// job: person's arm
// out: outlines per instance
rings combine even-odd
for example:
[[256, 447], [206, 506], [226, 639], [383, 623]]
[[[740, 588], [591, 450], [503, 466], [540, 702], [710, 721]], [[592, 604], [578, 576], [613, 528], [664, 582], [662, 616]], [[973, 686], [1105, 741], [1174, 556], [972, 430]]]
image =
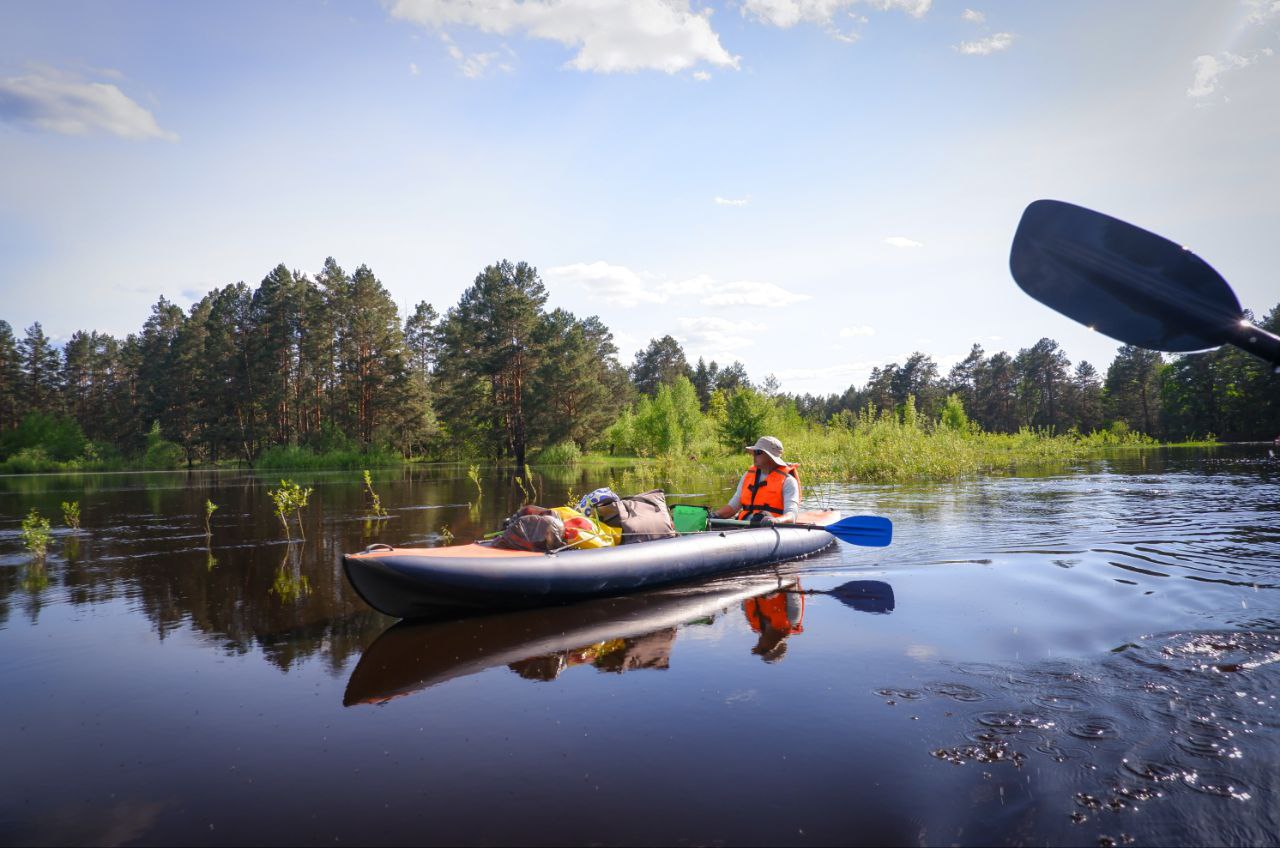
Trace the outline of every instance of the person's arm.
[[777, 523], [794, 523], [797, 519], [799, 508], [799, 485], [797, 480], [788, 474], [783, 486], [783, 492], [784, 514], [777, 519]]
[[746, 475], [745, 472], [739, 482], [734, 494], [728, 504], [714, 511], [714, 516], [718, 518], [727, 518], [731, 517], [741, 510], [741, 496]]

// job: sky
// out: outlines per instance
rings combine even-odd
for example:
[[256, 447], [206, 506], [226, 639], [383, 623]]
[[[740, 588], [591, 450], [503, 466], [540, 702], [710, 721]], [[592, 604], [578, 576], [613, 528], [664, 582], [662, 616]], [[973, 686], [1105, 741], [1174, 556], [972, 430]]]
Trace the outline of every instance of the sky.
[[254, 286], [278, 263], [314, 275], [330, 255], [349, 271], [368, 264], [406, 314], [421, 300], [445, 312], [484, 267], [504, 258], [537, 266], [553, 306], [600, 317], [613, 331], [624, 365], [654, 337], [676, 336], [690, 360], [741, 361], [757, 382], [772, 373], [788, 393], [833, 393], [865, 382], [870, 370], [924, 351], [946, 371], [975, 345], [1012, 354], [1050, 336], [1071, 358], [1105, 370], [1119, 345], [1028, 299], [1009, 277], [1008, 250], [1022, 210], [1036, 198], [1064, 199], [1130, 221], [1190, 247], [1216, 268], [1260, 317], [1280, 301], [1280, 0], [1079, 0], [1070, 3], [925, 0], [293, 0], [205, 2], [9, 0], [0, 5], [0, 316], [19, 334], [35, 320], [58, 342], [80, 329], [123, 335], [138, 330], [161, 295], [187, 308], [211, 289], [242, 280]]

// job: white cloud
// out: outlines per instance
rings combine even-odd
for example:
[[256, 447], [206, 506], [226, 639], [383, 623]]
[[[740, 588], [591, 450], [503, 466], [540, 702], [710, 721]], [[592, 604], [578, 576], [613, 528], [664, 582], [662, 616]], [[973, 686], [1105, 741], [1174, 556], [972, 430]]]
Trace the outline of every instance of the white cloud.
[[698, 297], [698, 302], [704, 305], [721, 306], [736, 305], [774, 307], [788, 305], [810, 299], [810, 295], [791, 292], [773, 283], [748, 281], [719, 282], [705, 274], [694, 278], [671, 284], [671, 292]]
[[1218, 58], [1212, 55], [1201, 55], [1193, 61], [1193, 81], [1186, 93], [1189, 98], [1203, 98], [1213, 93], [1219, 84], [1219, 77], [1224, 73], [1255, 64], [1261, 57], [1274, 55], [1270, 48], [1265, 48], [1248, 56], [1243, 56], [1224, 51]]
[[839, 332], [840, 338], [845, 338], [875, 335], [875, 331], [872, 327], [864, 325], [849, 327], [842, 327]]
[[[693, 347], [703, 350], [709, 349], [722, 352], [732, 351], [753, 345], [757, 337], [769, 328], [767, 324], [748, 321], [732, 321], [721, 317], [710, 316], [706, 317], [684, 317], [679, 319], [678, 323]], [[721, 353], [717, 358], [727, 358]]]
[[955, 46], [956, 50], [965, 55], [987, 55], [1004, 50], [1011, 46], [1014, 40], [1014, 34], [1006, 32], [1000, 32], [978, 41], [964, 42]]
[[33, 73], [25, 76], [0, 79], [0, 121], [13, 121], [68, 135], [82, 135], [94, 131], [103, 131], [123, 138], [134, 139], [158, 138], [171, 141], [177, 140], [177, 135], [161, 128], [152, 114], [111, 84], [90, 82], [39, 73]]
[[570, 284], [584, 287], [590, 297], [628, 308], [643, 303], [663, 304], [676, 297], [709, 306], [752, 306], [775, 307], [788, 305], [810, 299], [810, 295], [792, 292], [772, 283], [740, 280], [723, 282], [704, 274], [680, 280], [664, 280], [647, 273], [639, 273], [625, 267], [599, 261], [554, 267], [545, 272], [548, 282]]
[[1245, 0], [1245, 5], [1251, 9], [1250, 13], [1247, 19], [1249, 23], [1262, 23], [1276, 17], [1280, 16], [1280, 0]]
[[874, 361], [860, 361], [820, 367], [788, 369], [780, 369], [775, 374], [780, 383], [789, 390], [796, 391], [793, 387], [813, 384], [830, 385], [838, 382], [850, 385], [864, 385], [868, 379], [872, 369], [888, 364], [890, 360], [876, 360]]
[[612, 265], [602, 261], [590, 263], [578, 263], [552, 268], [545, 273], [549, 282], [562, 282], [583, 286], [591, 297], [624, 307], [633, 307], [643, 303], [665, 303], [670, 295], [653, 279], [622, 266]]
[[924, 243], [902, 236], [893, 236], [883, 239], [883, 243], [898, 248], [919, 248], [924, 246]]
[[518, 3], [512, 0], [392, 0], [390, 7], [392, 17], [443, 30], [450, 26], [465, 26], [496, 34], [521, 33], [529, 37], [554, 41], [578, 50], [567, 66], [583, 71], [618, 72], [654, 70], [676, 73], [701, 63], [737, 69], [740, 60], [724, 49], [710, 23], [710, 10], [694, 13], [686, 0], [547, 0]]
[[986, 19], [984, 13], [972, 9], [966, 8], [962, 14], [962, 19], [968, 22], [979, 24], [984, 23]]
[[714, 200], [717, 205], [739, 207], [745, 206], [749, 204], [750, 198], [732, 199], [716, 196]]
[[854, 7], [861, 5], [883, 11], [898, 10], [916, 18], [922, 18], [931, 8], [933, 0], [744, 0], [740, 8], [742, 13], [760, 22], [783, 28], [789, 28], [801, 23], [813, 24], [825, 28], [828, 34], [840, 40], [851, 43], [858, 40], [859, 34], [854, 30], [841, 29], [836, 23], [851, 23], [856, 27], [867, 23], [867, 18], [853, 11]]
[[409, 65], [409, 69], [410, 75], [415, 76], [420, 75], [420, 70], [416, 63], [411, 62]]
[[711, 74], [705, 71], [695, 71], [692, 76], [696, 80], [702, 82], [709, 81], [711, 78]]

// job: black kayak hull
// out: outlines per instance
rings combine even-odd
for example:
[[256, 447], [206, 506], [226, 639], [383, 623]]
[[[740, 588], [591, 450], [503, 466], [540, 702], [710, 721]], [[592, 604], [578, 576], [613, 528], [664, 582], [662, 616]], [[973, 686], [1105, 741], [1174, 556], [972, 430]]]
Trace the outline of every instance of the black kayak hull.
[[[432, 550], [390, 549], [343, 556], [344, 568], [349, 582], [368, 604], [383, 613], [398, 618], [424, 617], [449, 610], [520, 608], [567, 603], [622, 594], [809, 556], [834, 544], [835, 538], [823, 530], [779, 526], [740, 530], [712, 531], [617, 547], [534, 555], [494, 556], [432, 555]], [[816, 523], [831, 523], [840, 517], [835, 512], [818, 514]]]

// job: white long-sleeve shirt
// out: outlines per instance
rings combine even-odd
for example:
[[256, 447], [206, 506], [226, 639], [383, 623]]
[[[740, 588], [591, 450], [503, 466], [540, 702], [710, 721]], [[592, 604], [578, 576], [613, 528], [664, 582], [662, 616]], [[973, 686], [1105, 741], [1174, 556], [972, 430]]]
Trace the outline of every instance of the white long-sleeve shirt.
[[[797, 480], [788, 473], [783, 483], [783, 495], [784, 515], [776, 517], [780, 520], [787, 519], [794, 521], [798, 515], [799, 507], [799, 486]], [[728, 505], [736, 511], [742, 509], [742, 495], [748, 470], [740, 479], [736, 490]]]

